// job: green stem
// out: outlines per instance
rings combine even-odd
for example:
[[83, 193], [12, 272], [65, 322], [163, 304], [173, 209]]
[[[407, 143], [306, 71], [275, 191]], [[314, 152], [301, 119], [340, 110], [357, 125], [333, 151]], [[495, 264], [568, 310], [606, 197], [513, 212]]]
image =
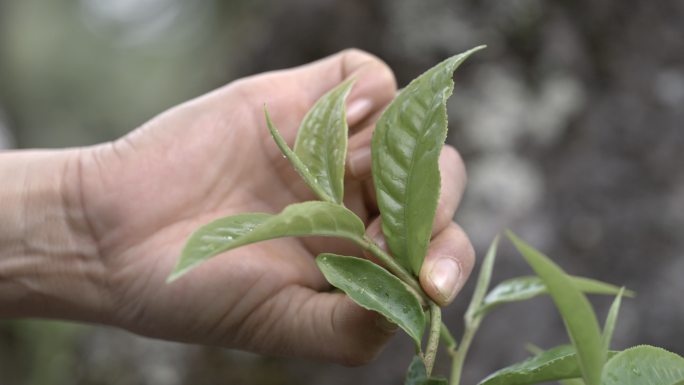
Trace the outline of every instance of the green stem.
[[379, 259], [388, 270], [409, 286], [420, 299], [426, 302], [430, 302], [415, 277], [411, 274], [393, 258], [388, 254], [372, 240], [366, 236], [364, 236], [363, 241], [358, 244]]
[[424, 364], [425, 362], [427, 376], [430, 377], [434, 364], [440, 338], [440, 330], [442, 329], [441, 314], [441, 308], [435, 303], [431, 301], [429, 304], [430, 308], [431, 324], [427, 343], [424, 356]]
[[451, 354], [455, 352], [458, 344], [446, 325], [442, 322], [440, 333], [440, 337], [442, 341], [445, 345], [446, 350]]
[[455, 351], [450, 352], [452, 356], [452, 367], [450, 385], [459, 385], [461, 377], [464, 361], [475, 334], [479, 328], [480, 320], [478, 319], [471, 322], [466, 322], [466, 326], [459, 348]]
[[[364, 235], [363, 241], [356, 241], [364, 249], [372, 254], [382, 262], [387, 269], [405, 283], [410, 290], [419, 298], [424, 306], [429, 306], [431, 319], [429, 336], [423, 358], [428, 376], [429, 376], [433, 368], [441, 333], [442, 327], [440, 307], [434, 302], [430, 298], [423, 290], [416, 278], [380, 247], [371, 239]], [[447, 346], [455, 346], [455, 342], [447, 330], [446, 335], [451, 338], [452, 343]]]

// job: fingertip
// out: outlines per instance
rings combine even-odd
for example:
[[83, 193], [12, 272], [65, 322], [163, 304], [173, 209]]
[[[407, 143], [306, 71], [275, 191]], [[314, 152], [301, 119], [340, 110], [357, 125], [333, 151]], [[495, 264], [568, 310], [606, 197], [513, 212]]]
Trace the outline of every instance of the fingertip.
[[364, 146], [351, 151], [348, 156], [347, 163], [347, 168], [350, 174], [354, 179], [361, 180], [368, 178], [371, 174], [372, 161], [371, 148], [368, 146]]
[[441, 306], [451, 303], [462, 286], [462, 269], [458, 260], [449, 256], [438, 256], [428, 263], [424, 264], [421, 270], [420, 279], [421, 285], [429, 296]]
[[[381, 225], [381, 221], [380, 217], [377, 217], [367, 226], [366, 231], [366, 235], [377, 245], [383, 250], [388, 251], [387, 245], [382, 230]], [[381, 265], [383, 265], [381, 261], [371, 253], [364, 251], [365, 257], [375, 263]]]
[[350, 93], [347, 106], [347, 121], [350, 126], [354, 126], [369, 116], [374, 112], [381, 109], [392, 100], [397, 88], [396, 79], [393, 72], [389, 66], [379, 58], [367, 52], [356, 49], [347, 49], [340, 54], [341, 70], [343, 78], [353, 77], [357, 79], [355, 84]]
[[365, 97], [360, 98], [355, 100], [351, 100], [348, 104], [346, 109], [346, 113], [347, 121], [348, 125], [353, 126], [365, 118], [373, 110], [374, 106], [373, 100], [369, 98]]
[[366, 126], [362, 129], [352, 134], [349, 139], [347, 160], [346, 162], [348, 175], [355, 179], [360, 180], [370, 178], [372, 163], [371, 145], [374, 123]]
[[431, 242], [423, 265], [421, 269], [419, 277], [421, 285], [429, 296], [440, 305], [444, 306], [452, 302], [462, 288], [470, 274], [474, 263], [474, 250], [467, 236], [459, 226], [452, 222], [449, 226], [437, 235]]

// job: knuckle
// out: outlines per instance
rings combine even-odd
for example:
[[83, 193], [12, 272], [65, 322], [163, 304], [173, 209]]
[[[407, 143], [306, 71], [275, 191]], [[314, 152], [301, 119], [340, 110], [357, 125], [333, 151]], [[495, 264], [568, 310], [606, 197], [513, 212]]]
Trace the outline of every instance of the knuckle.
[[383, 61], [376, 56], [364, 50], [354, 47], [344, 49], [340, 53], [342, 59], [345, 64], [359, 65], [365, 63], [380, 63], [386, 65]]
[[364, 65], [376, 67], [375, 76], [377, 78], [383, 83], [385, 83], [391, 86], [393, 90], [396, 89], [397, 85], [395, 74], [388, 64], [378, 57], [366, 51], [356, 48], [348, 48], [340, 52], [344, 66], [346, 69], [357, 68]]

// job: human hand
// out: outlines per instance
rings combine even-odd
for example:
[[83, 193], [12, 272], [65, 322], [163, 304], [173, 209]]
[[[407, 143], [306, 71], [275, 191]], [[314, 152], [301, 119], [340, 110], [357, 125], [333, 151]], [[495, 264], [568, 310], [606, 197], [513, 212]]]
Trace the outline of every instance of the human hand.
[[[102, 270], [98, 320], [153, 337], [226, 346], [270, 354], [315, 357], [351, 364], [367, 363], [381, 348], [395, 330], [380, 316], [357, 306], [343, 294], [328, 292], [329, 287], [314, 263], [314, 257], [322, 251], [361, 256], [359, 248], [345, 241], [317, 238], [273, 240], [232, 250], [207, 262], [172, 284], [164, 283], [191, 231], [218, 217], [247, 212], [278, 213], [285, 205], [314, 197], [275, 146], [265, 125], [262, 105], [267, 104], [271, 117], [291, 145], [303, 115], [322, 94], [351, 76], [358, 79], [347, 101], [350, 137], [345, 204], [369, 224], [369, 234], [377, 239], [380, 229], [370, 178], [370, 140], [375, 120], [397, 91], [392, 71], [375, 57], [352, 49], [305, 66], [242, 79], [166, 112], [117, 141], [82, 150], [79, 157], [80, 183], [71, 194], [80, 196], [84, 214]], [[473, 265], [473, 249], [461, 229], [451, 221], [465, 185], [465, 170], [457, 152], [447, 145], [440, 158], [442, 186], [433, 237], [419, 281], [431, 298], [443, 305], [451, 301], [468, 276]]]

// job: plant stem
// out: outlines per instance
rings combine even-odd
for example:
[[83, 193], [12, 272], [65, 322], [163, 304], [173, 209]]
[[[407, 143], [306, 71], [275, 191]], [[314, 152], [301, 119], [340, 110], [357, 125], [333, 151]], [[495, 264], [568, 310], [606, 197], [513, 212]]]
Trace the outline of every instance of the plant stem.
[[434, 364], [440, 338], [440, 330], [442, 329], [441, 314], [441, 308], [435, 303], [431, 301], [429, 304], [430, 308], [431, 324], [427, 343], [425, 351], [424, 360], [427, 376], [430, 377]]
[[452, 367], [451, 376], [449, 384], [452, 385], [459, 385], [461, 377], [464, 361], [474, 336], [479, 327], [480, 319], [476, 319], [471, 322], [466, 322], [466, 326], [460, 345], [457, 350], [449, 352], [452, 356]]
[[382, 262], [388, 270], [404, 282], [407, 286], [421, 301], [424, 307], [426, 303], [430, 310], [430, 329], [428, 339], [423, 357], [426, 368], [427, 375], [429, 376], [433, 368], [442, 329], [446, 330], [445, 336], [450, 343], [448, 345], [452, 350], [455, 346], [455, 341], [448, 331], [443, 325], [441, 319], [441, 308], [433, 301], [429, 297], [424, 291], [415, 277], [399, 264], [370, 238], [364, 236], [363, 241], [357, 243], [363, 248], [372, 254]]
[[442, 322], [440, 330], [440, 337], [450, 355], [455, 353], [458, 344], [446, 325]]
[[425, 301], [430, 302], [415, 277], [411, 274], [372, 240], [366, 236], [364, 236], [363, 241], [359, 243], [360, 246], [371, 253], [383, 263], [387, 269], [410, 287], [420, 299]]

